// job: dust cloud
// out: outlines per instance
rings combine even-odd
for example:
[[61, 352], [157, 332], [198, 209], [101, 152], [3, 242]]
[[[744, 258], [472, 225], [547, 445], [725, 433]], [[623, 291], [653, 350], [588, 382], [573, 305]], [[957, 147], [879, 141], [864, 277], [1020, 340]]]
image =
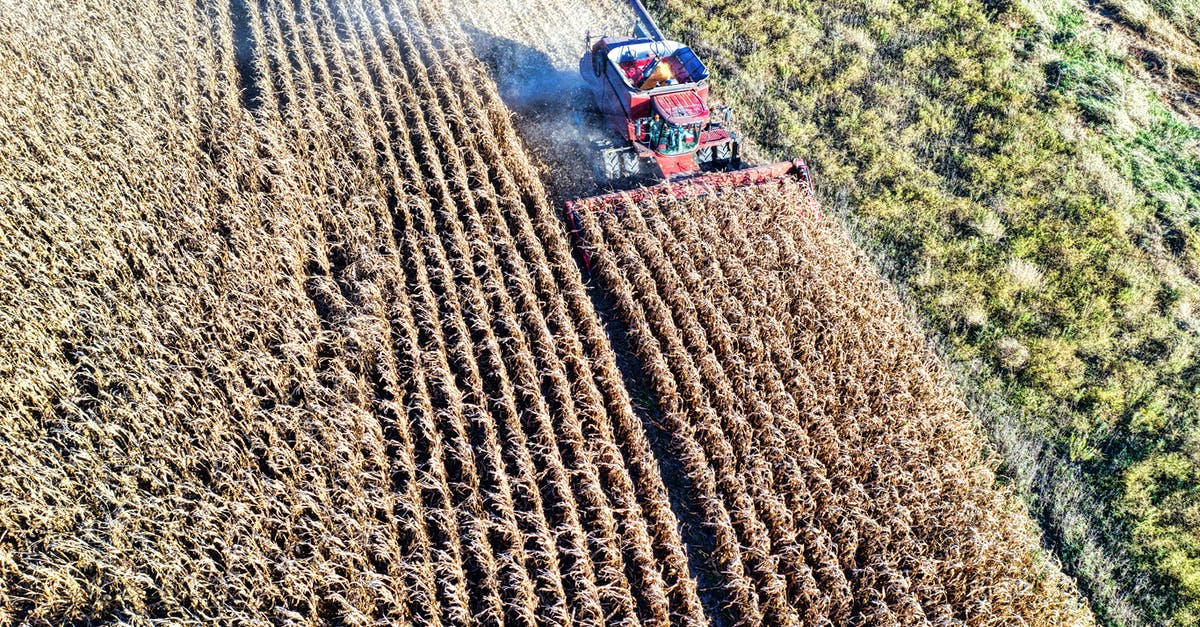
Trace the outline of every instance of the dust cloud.
[[501, 96], [514, 115], [521, 138], [544, 171], [543, 179], [552, 195], [561, 200], [594, 194], [599, 191], [591, 172], [599, 156], [599, 148], [610, 140], [610, 135], [603, 127], [590, 92], [579, 72], [579, 62], [587, 50], [587, 35], [624, 34], [630, 31], [633, 19], [619, 2], [581, 2], [567, 10], [562, 4], [523, 0], [461, 0], [450, 10], [458, 16], [474, 48], [473, 53], [484, 62], [497, 85]]

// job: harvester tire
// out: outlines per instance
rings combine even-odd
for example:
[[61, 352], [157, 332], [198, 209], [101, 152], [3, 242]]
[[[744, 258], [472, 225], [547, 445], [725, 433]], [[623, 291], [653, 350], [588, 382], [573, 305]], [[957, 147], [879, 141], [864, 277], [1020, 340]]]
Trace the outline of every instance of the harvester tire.
[[642, 174], [643, 166], [642, 161], [638, 155], [634, 150], [626, 149], [621, 152], [622, 165], [622, 169], [624, 177], [637, 177]]

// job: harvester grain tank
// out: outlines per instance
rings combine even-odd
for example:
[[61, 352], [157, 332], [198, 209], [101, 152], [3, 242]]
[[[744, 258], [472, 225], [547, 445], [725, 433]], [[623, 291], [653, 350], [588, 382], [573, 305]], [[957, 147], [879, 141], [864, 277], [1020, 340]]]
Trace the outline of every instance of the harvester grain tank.
[[739, 137], [731, 127], [732, 109], [709, 104], [709, 69], [688, 45], [667, 39], [639, 0], [627, 0], [637, 18], [631, 37], [602, 37], [593, 42], [588, 36], [588, 48], [580, 63], [580, 73], [589, 86], [606, 127], [621, 139], [622, 145], [601, 155], [602, 162], [630, 160], [646, 164], [660, 183], [653, 186], [570, 201], [566, 208], [566, 218], [572, 229], [578, 228], [578, 211], [614, 208], [626, 202], [636, 203], [654, 196], [686, 197], [716, 193], [732, 188], [783, 184], [788, 178], [798, 179], [807, 190], [814, 211], [816, 203], [807, 166], [800, 160], [749, 168], [742, 163]]

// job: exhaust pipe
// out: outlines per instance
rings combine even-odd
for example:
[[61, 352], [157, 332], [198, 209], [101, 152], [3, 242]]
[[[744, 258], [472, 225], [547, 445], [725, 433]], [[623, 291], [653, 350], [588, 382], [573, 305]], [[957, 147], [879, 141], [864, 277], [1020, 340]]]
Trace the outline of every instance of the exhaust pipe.
[[629, 0], [629, 3], [649, 37], [660, 42], [666, 39], [664, 35], [658, 27], [640, 0]]

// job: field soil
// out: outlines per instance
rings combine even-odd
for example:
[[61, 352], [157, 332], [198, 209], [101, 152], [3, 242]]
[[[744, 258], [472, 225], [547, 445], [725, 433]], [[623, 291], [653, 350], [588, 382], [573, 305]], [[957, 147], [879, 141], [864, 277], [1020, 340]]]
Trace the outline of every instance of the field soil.
[[601, 125], [591, 92], [579, 74], [579, 62], [587, 48], [587, 36], [627, 35], [632, 31], [633, 15], [622, 3], [600, 0], [571, 3], [548, 0], [464, 0], [449, 7], [461, 20], [478, 57], [485, 62], [505, 103], [513, 114], [518, 131], [531, 155], [540, 165], [549, 191], [559, 200], [591, 195], [597, 192], [597, 183], [593, 175], [593, 165], [600, 159], [600, 148], [612, 139]]

